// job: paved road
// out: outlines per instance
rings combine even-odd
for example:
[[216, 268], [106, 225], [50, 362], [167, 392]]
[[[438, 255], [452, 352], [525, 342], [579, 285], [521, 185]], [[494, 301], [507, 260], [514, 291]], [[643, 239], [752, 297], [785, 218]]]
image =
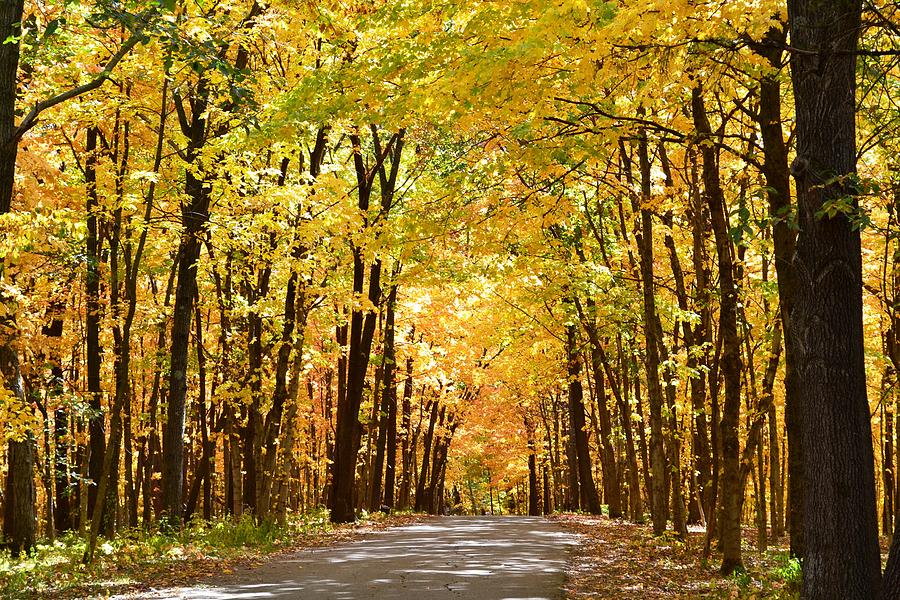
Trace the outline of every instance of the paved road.
[[465, 600], [552, 600], [561, 598], [565, 567], [571, 549], [577, 542], [575, 537], [562, 531], [557, 525], [536, 517], [445, 517], [427, 523], [395, 528], [373, 534], [360, 541], [325, 548], [303, 551], [252, 570], [191, 588], [161, 590], [141, 598], [179, 598], [193, 600], [256, 599], [340, 600], [361, 599], [421, 600], [432, 599]]

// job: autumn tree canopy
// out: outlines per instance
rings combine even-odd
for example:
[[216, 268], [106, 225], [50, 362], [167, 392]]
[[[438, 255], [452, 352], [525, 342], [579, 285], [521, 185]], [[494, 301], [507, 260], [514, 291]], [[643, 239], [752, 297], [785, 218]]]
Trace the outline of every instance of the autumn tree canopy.
[[898, 181], [900, 12], [895, 4], [853, 0], [707, 1], [295, 2], [276, 0], [82, 2], [11, 0], [0, 7], [0, 258], [0, 348], [4, 541], [14, 555], [72, 529], [89, 539], [85, 560], [91, 561], [98, 541], [134, 527], [177, 529], [198, 518], [278, 521], [325, 506], [334, 522], [354, 521], [362, 510], [451, 513], [582, 511], [641, 523], [683, 539], [697, 525], [725, 575], [743, 569], [742, 527], [754, 527], [760, 547], [789, 536], [791, 554], [804, 561], [804, 598], [888, 598], [900, 593], [900, 549], [894, 544], [884, 577], [878, 542], [900, 526], [900, 480], [894, 476], [900, 413]]

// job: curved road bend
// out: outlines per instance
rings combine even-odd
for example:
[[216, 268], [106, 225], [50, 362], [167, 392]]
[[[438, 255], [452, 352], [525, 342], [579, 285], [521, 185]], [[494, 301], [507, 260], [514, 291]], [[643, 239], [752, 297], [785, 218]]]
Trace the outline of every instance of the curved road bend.
[[572, 547], [577, 544], [576, 537], [563, 531], [560, 527], [539, 517], [445, 517], [425, 523], [395, 528], [375, 533], [359, 541], [323, 548], [307, 550], [280, 558], [261, 567], [208, 581], [194, 587], [158, 590], [138, 596], [142, 598], [178, 598], [188, 600], [264, 599], [331, 600], [381, 599], [400, 600], [446, 599], [451, 600], [554, 600], [562, 598], [566, 564]]

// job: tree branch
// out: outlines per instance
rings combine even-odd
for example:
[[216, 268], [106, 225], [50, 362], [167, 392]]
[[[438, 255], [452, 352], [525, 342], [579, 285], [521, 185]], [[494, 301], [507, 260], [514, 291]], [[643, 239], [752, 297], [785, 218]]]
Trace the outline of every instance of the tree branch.
[[114, 69], [121, 61], [143, 38], [143, 32], [147, 23], [147, 14], [140, 20], [141, 24], [135, 29], [131, 36], [109, 60], [103, 70], [91, 81], [36, 103], [20, 123], [13, 135], [11, 142], [17, 143], [22, 137], [26, 133], [37, 124], [37, 119], [42, 112], [52, 107], [98, 88], [110, 77]]

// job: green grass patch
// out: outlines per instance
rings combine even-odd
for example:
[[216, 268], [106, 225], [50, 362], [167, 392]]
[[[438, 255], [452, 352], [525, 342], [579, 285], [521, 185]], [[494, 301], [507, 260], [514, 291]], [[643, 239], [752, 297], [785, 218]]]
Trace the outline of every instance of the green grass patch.
[[86, 566], [81, 561], [86, 545], [85, 540], [74, 533], [65, 534], [52, 543], [39, 543], [30, 555], [13, 559], [7, 550], [0, 553], [0, 598], [25, 599], [50, 597], [105, 596], [125, 590], [151, 578], [156, 585], [169, 581], [177, 582], [218, 572], [230, 561], [255, 557], [301, 544], [312, 536], [322, 536], [332, 529], [327, 510], [318, 510], [307, 514], [291, 516], [284, 526], [272, 521], [257, 522], [249, 515], [238, 520], [224, 519], [209, 521], [196, 520], [179, 530], [168, 532], [135, 529], [123, 531], [113, 540], [99, 540], [94, 563]]
[[777, 600], [799, 600], [802, 580], [801, 564], [798, 560], [790, 557], [786, 551], [775, 551], [767, 554], [762, 558], [749, 564], [747, 570], [734, 573], [715, 588], [718, 592], [717, 596], [723, 598], [759, 599], [763, 598]]

